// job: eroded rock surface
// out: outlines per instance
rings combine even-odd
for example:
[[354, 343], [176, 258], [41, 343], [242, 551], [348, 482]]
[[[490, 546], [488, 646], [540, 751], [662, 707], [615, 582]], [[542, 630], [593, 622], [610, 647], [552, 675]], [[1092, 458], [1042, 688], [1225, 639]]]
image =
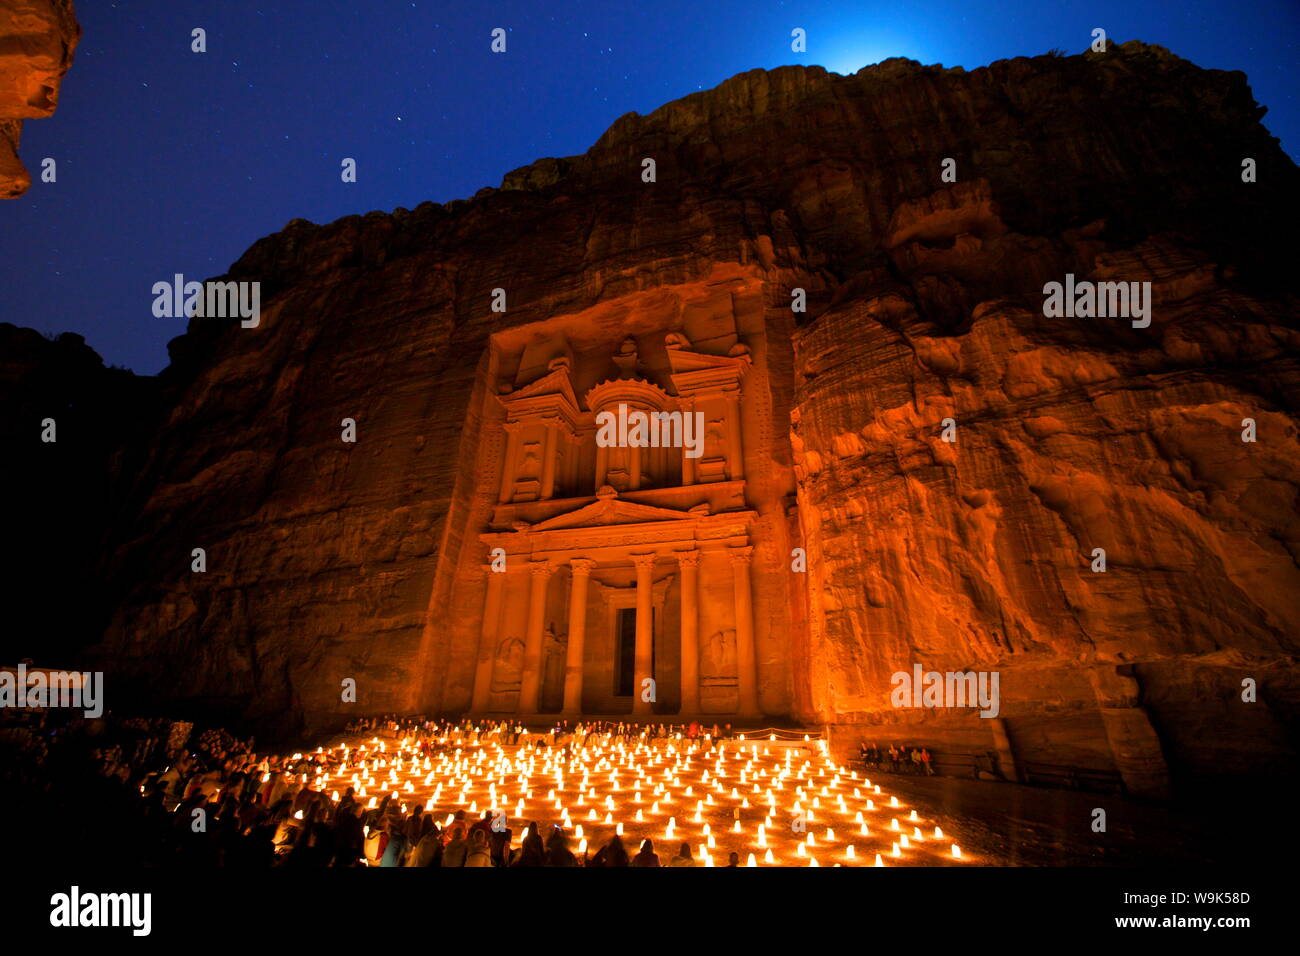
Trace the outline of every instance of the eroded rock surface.
[[[746, 470], [795, 489], [783, 511], [767, 515], [770, 542], [796, 541], [811, 559], [784, 599], [761, 593], [756, 613], [777, 623], [782, 646], [760, 648], [759, 672], [778, 655], [790, 665], [764, 699], [784, 702], [788, 719], [836, 725], [838, 742], [897, 739], [1119, 772], [1134, 789], [1160, 793], [1167, 773], [1281, 766], [1293, 760], [1300, 611], [1296, 299], [1289, 285], [1298, 171], [1264, 128], [1243, 74], [1199, 69], [1159, 48], [1130, 43], [1104, 54], [1011, 59], [971, 72], [893, 60], [844, 78], [811, 67], [750, 72], [650, 113], [621, 117], [585, 156], [542, 160], [468, 201], [356, 216], [321, 227], [299, 220], [250, 247], [228, 278], [263, 282], [260, 327], [205, 320], [173, 343], [167, 418], [131, 490], [136, 509], [103, 570], [117, 598], [99, 656], [147, 700], [187, 699], [289, 729], [342, 722], [340, 674], [365, 684], [365, 711], [438, 709], [466, 694], [457, 654], [482, 595], [457, 586], [457, 571], [485, 560], [471, 522], [480, 411], [473, 395], [491, 334], [568, 315], [615, 325], [650, 309], [720, 308], [767, 331], [772, 442]], [[974, 668], [1001, 674], [1000, 717], [890, 707], [890, 675], [918, 664], [940, 671]], [[1044, 317], [1043, 285], [1066, 278], [1152, 283], [1152, 322]], [[732, 286], [752, 290], [729, 305], [704, 305]], [[339, 443], [341, 419], [358, 421], [358, 444]], [[508, 289], [508, 313], [489, 312], [493, 288]], [[755, 558], [773, 568], [787, 560], [772, 543]], [[208, 572], [190, 573], [192, 548], [206, 548]], [[642, 158], [656, 158], [657, 182], [641, 182]], [[793, 289], [807, 290], [808, 312], [791, 313]], [[1240, 700], [1244, 678], [1259, 683], [1258, 703]], [[1242, 158], [1258, 162], [1258, 182], [1242, 182]], [[1106, 572], [1091, 571], [1095, 548], [1106, 550]], [[1241, 441], [1245, 418], [1256, 422], [1257, 442]], [[956, 182], [940, 178], [945, 158], [955, 159]]]
[[71, 64], [81, 31], [76, 21], [71, 0], [0, 0], [0, 198], [15, 198], [23, 194], [31, 184], [30, 174], [18, 157], [23, 120], [45, 118], [52, 115], [57, 106], [60, 85]]

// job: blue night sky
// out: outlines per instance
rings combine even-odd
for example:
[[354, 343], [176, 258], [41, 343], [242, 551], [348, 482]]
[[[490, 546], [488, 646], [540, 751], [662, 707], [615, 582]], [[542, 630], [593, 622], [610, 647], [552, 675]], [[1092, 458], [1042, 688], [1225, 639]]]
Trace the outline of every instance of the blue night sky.
[[[1300, 10], [1297, 0], [1182, 0], [1178, 2], [1007, 0], [999, 2], [765, 2], [761, 0], [644, 0], [640, 2], [491, 2], [464, 4], [378, 0], [79, 2], [76, 11], [84, 33], [54, 117], [25, 124], [21, 153], [36, 180], [24, 198], [0, 204], [0, 319], [50, 332], [77, 331], [109, 362], [151, 375], [167, 364], [165, 342], [184, 331], [185, 320], [153, 317], [151, 285], [180, 271], [190, 280], [220, 275], [256, 240], [298, 217], [324, 223], [346, 215], [466, 197], [537, 157], [581, 154], [626, 111], [643, 112], [754, 67], [815, 63], [844, 74], [893, 55], [970, 69], [1007, 57], [1087, 49], [1093, 27], [1104, 27], [1111, 41], [1141, 40], [1162, 45], [1201, 66], [1246, 71], [1256, 99], [1270, 111], [1263, 121], [1293, 157], [1300, 156], [1300, 126], [1294, 77]], [[49, 155], [58, 161], [58, 183], [39, 183], [40, 160]], [[490, 52], [490, 31], [508, 29], [508, 53]], [[340, 182], [340, 160], [358, 160], [358, 183]], [[193, 27], [207, 29], [207, 53], [189, 52]], [[791, 53], [790, 31], [807, 30], [808, 52]]]

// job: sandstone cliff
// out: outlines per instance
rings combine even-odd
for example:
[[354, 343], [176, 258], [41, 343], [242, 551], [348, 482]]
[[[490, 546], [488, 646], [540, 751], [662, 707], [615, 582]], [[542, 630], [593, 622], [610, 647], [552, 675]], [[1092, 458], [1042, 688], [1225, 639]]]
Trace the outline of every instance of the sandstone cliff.
[[102, 592], [96, 568], [121, 531], [111, 527], [114, 516], [132, 511], [120, 497], [138, 466], [142, 444], [152, 440], [160, 403], [156, 382], [123, 369], [108, 368], [78, 334], [64, 333], [55, 339], [0, 321], [0, 448], [0, 500], [5, 501], [4, 530], [6, 546], [0, 559], [0, 599], [16, 614], [0, 634], [0, 661], [10, 665], [25, 657], [57, 666], [71, 662], [72, 655], [103, 627], [103, 608], [113, 600]]
[[[1132, 42], [1103, 54], [1019, 58], [969, 72], [894, 59], [845, 78], [812, 67], [750, 72], [643, 116], [625, 115], [583, 156], [537, 161], [469, 200], [353, 217], [320, 227], [298, 219], [250, 247], [228, 277], [263, 282], [261, 327], [198, 321], [172, 347], [165, 421], [131, 491], [138, 504], [102, 570], [115, 599], [99, 658], [153, 704], [181, 698], [290, 730], [340, 721], [337, 673], [351, 674], [373, 689], [367, 710], [416, 710], [443, 706], [436, 675], [449, 659], [449, 620], [481, 598], [457, 593], [450, 568], [483, 560], [465, 517], [475, 488], [465, 449], [481, 439], [471, 396], [489, 334], [562, 314], [613, 322], [659, 296], [683, 304], [733, 281], [760, 283], [769, 340], [773, 408], [789, 438], [761, 469], [797, 488], [784, 517], [812, 559], [792, 610], [790, 716], [871, 735], [1003, 753], [1009, 763], [1049, 758], [1159, 781], [1166, 765], [1189, 772], [1286, 765], [1294, 759], [1300, 633], [1296, 297], [1288, 285], [1298, 172], [1263, 126], [1243, 74], [1202, 70], [1158, 48]], [[974, 668], [1001, 672], [1000, 721], [889, 707], [889, 676], [916, 663], [941, 671]], [[1066, 277], [1152, 282], [1153, 322], [1142, 330], [1121, 319], [1045, 319], [1042, 286]], [[339, 421], [356, 418], [363, 439], [341, 446]], [[495, 287], [509, 290], [508, 314], [487, 310]], [[208, 573], [189, 573], [192, 548], [207, 548]], [[1242, 679], [1259, 682], [1259, 702], [1241, 702]], [[657, 183], [641, 182], [642, 158], [657, 159]], [[791, 313], [792, 289], [807, 290], [808, 312]], [[1258, 182], [1242, 182], [1242, 158], [1257, 161]], [[1242, 442], [1242, 418], [1256, 420], [1258, 441]], [[1106, 549], [1107, 571], [1091, 571], [1094, 548]], [[955, 159], [956, 183], [940, 178], [944, 159]], [[940, 439], [950, 417], [958, 441]]]
[[70, 66], [81, 32], [76, 20], [71, 0], [0, 0], [0, 198], [14, 198], [24, 193], [32, 181], [18, 154], [23, 120], [50, 117], [56, 109], [60, 84]]

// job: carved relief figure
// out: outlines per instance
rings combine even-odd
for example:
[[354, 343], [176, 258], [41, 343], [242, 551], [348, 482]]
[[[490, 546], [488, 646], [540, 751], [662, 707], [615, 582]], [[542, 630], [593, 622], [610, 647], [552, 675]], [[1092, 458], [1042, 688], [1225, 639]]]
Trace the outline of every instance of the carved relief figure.
[[736, 676], [735, 631], [730, 629], [715, 632], [703, 642], [702, 651], [701, 678], [728, 678]]
[[517, 473], [519, 479], [538, 478], [541, 473], [541, 444], [535, 441], [531, 441], [524, 444], [519, 467]]
[[494, 661], [491, 688], [494, 693], [502, 693], [518, 691], [521, 685], [524, 650], [524, 645], [521, 640], [513, 638], [505, 638], [498, 646]]
[[720, 417], [711, 419], [707, 422], [706, 437], [706, 453], [720, 454], [726, 443], [725, 435], [726, 431], [725, 421]]

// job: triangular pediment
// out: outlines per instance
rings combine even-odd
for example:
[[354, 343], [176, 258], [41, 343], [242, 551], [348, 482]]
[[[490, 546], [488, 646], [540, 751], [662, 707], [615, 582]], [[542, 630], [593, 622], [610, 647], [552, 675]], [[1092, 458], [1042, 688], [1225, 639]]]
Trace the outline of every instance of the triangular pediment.
[[632, 502], [613, 497], [603, 497], [597, 501], [570, 512], [553, 517], [531, 526], [530, 531], [558, 530], [653, 522], [688, 520], [696, 516], [689, 512]]
[[546, 375], [505, 395], [499, 396], [501, 402], [508, 407], [517, 404], [522, 404], [521, 400], [553, 395], [562, 397], [572, 408], [577, 408], [577, 398], [573, 391], [568, 369], [563, 366], [551, 371]]
[[697, 352], [679, 346], [668, 348], [667, 354], [673, 374], [709, 370], [734, 370], [741, 373], [752, 363], [748, 348], [743, 346], [735, 347], [735, 354], [723, 356]]

